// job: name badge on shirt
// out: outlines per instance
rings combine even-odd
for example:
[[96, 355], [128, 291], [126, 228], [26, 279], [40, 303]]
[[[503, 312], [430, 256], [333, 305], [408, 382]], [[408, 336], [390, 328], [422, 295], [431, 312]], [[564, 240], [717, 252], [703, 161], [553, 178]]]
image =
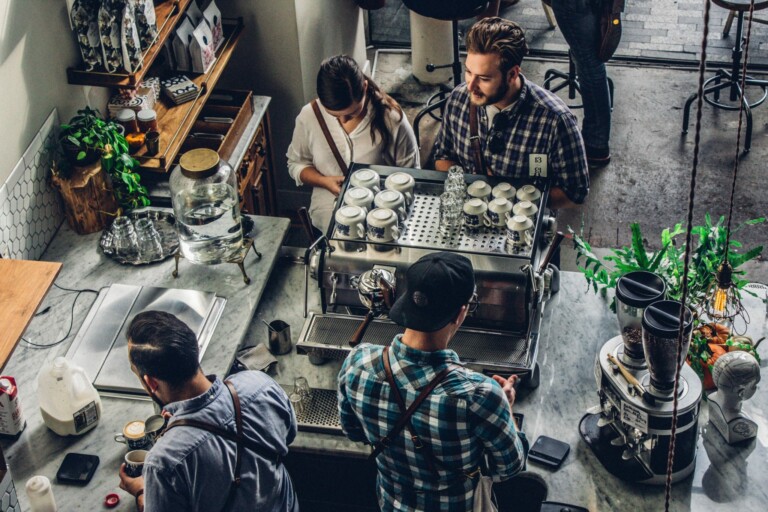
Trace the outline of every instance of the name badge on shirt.
[[529, 154], [529, 177], [547, 177], [548, 166], [547, 165], [547, 154], [534, 154]]

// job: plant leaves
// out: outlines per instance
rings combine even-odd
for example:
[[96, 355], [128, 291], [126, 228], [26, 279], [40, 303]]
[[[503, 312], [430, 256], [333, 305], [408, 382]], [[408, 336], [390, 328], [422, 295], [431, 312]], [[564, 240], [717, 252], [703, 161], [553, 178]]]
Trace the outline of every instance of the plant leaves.
[[630, 225], [632, 233], [632, 245], [637, 264], [640, 268], [644, 269], [648, 267], [648, 260], [643, 243], [642, 234], [638, 223], [633, 223]]

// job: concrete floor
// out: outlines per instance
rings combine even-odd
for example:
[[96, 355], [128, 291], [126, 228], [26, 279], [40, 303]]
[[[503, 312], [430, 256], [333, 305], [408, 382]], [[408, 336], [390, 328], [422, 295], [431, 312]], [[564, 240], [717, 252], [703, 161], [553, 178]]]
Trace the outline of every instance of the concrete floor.
[[[650, 247], [659, 248], [661, 230], [686, 220], [689, 191], [693, 165], [695, 106], [692, 112], [690, 133], [681, 135], [682, 109], [686, 98], [696, 90], [697, 72], [689, 70], [645, 65], [610, 64], [609, 73], [615, 83], [616, 97], [613, 115], [611, 149], [613, 158], [610, 166], [592, 173], [590, 194], [586, 204], [578, 208], [560, 211], [558, 221], [561, 229], [571, 226], [577, 231], [583, 223], [588, 240], [594, 247], [603, 249], [627, 245], [630, 241], [629, 223], [639, 222]], [[715, 109], [704, 104], [693, 225], [703, 224], [705, 212], [715, 218], [727, 214], [736, 150], [738, 113]], [[765, 185], [768, 174], [765, 163], [768, 158], [768, 105], [753, 111], [754, 128], [751, 152], [740, 156], [733, 220], [733, 225], [768, 214], [768, 189]], [[421, 105], [437, 87], [419, 85], [411, 74], [409, 53], [382, 51], [374, 56], [376, 65], [374, 79], [403, 105], [409, 118], [413, 120]], [[566, 61], [527, 59], [523, 64], [523, 71], [531, 81], [541, 84], [548, 68], [567, 69]], [[761, 244], [768, 245], [768, 224], [747, 227], [733, 237], [749, 248]], [[429, 154], [437, 126], [429, 119], [421, 125], [423, 166], [431, 169]], [[762, 261], [747, 265], [749, 280], [768, 284], [768, 264]], [[575, 270], [574, 259], [565, 251], [562, 268]], [[573, 110], [580, 118], [581, 110]]]

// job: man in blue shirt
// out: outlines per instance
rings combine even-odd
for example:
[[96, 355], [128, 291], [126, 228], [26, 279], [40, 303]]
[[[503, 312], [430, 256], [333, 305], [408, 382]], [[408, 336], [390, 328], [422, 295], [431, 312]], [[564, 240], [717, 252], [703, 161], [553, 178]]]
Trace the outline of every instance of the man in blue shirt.
[[[296, 419], [288, 398], [280, 386], [264, 373], [251, 371], [235, 374], [225, 383], [214, 376], [206, 377], [199, 365], [199, 352], [196, 336], [187, 325], [171, 314], [157, 311], [144, 311], [133, 318], [128, 331], [128, 348], [131, 367], [152, 399], [161, 406], [170, 423], [168, 429], [149, 452], [140, 477], [130, 478], [122, 466], [120, 472], [121, 488], [135, 496], [138, 511], [189, 511], [211, 512], [240, 510], [297, 512], [299, 508], [289, 475], [281, 461], [297, 432]], [[194, 422], [222, 430], [225, 435], [187, 424], [173, 428], [175, 422]], [[239, 415], [236, 411], [235, 402], [239, 402]]]
[[[399, 392], [408, 407], [435, 376], [448, 367], [447, 374], [421, 404], [410, 419], [414, 432], [427, 449], [418, 447], [407, 429], [394, 436], [377, 457], [379, 505], [383, 511], [454, 512], [472, 510], [477, 471], [484, 453], [487, 457], [489, 474], [496, 482], [508, 479], [523, 469], [526, 455], [512, 417], [516, 378], [488, 377], [462, 367], [457, 354], [448, 348], [448, 343], [477, 303], [472, 265], [468, 259], [455, 253], [439, 252], [423, 257], [411, 266], [405, 276], [408, 288], [392, 307], [389, 318], [405, 328], [404, 333], [395, 337], [386, 353], [382, 347], [364, 343], [356, 347], [346, 359], [339, 374], [338, 393], [341, 424], [346, 435], [352, 440], [375, 444], [390, 433], [401, 416], [395, 394]], [[389, 386], [384, 366], [384, 356], [389, 358], [396, 391]]]

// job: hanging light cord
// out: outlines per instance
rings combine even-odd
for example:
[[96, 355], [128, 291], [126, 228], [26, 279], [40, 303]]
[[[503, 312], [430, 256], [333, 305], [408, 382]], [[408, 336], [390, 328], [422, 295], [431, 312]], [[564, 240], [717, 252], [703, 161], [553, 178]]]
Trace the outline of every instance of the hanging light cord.
[[[682, 278], [682, 292], [676, 352], [676, 363], [681, 359], [682, 345], [688, 288], [689, 263], [690, 259], [695, 192], [700, 146], [701, 124], [704, 94], [704, 78], [706, 67], [706, 56], [711, 4], [711, 0], [705, 0], [704, 22], [699, 69], [697, 97], [697, 108], [695, 132], [693, 162], [691, 176], [687, 217], [686, 241], [684, 257], [684, 270]], [[680, 365], [676, 364], [675, 378], [673, 392], [673, 410], [671, 430], [671, 436], [667, 460], [667, 470], [665, 486], [665, 512], [669, 512], [671, 494], [676, 432], [678, 416], [678, 388], [681, 370]]]

